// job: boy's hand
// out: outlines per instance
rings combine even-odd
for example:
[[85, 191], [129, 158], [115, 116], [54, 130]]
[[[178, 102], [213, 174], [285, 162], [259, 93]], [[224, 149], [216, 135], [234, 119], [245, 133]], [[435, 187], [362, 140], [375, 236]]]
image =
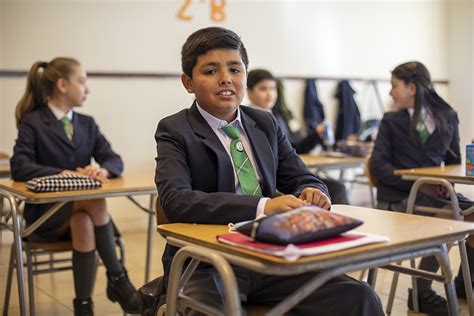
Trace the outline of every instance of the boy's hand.
[[106, 183], [110, 180], [108, 180], [108, 176], [109, 174], [107, 169], [98, 167], [91, 165], [89, 165], [81, 169], [80, 167], [75, 170], [80, 174], [88, 176], [101, 182], [102, 183]]
[[284, 195], [269, 200], [265, 203], [264, 214], [269, 215], [280, 212], [292, 210], [292, 209], [303, 206], [306, 204], [303, 200], [298, 198], [293, 195]]
[[318, 189], [314, 188], [305, 188], [300, 195], [299, 198], [310, 204], [318, 206], [324, 209], [328, 209], [331, 207], [331, 203], [329, 197]]

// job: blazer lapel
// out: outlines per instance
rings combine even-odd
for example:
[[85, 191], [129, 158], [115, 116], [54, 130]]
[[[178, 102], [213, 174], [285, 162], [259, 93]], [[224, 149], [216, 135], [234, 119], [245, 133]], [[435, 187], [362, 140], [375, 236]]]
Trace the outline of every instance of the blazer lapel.
[[44, 106], [41, 111], [41, 115], [44, 123], [49, 126], [48, 127], [48, 131], [49, 129], [53, 135], [66, 144], [72, 147], [72, 143], [68, 138], [60, 121], [57, 120], [57, 119], [52, 112], [48, 107], [49, 106]]
[[189, 122], [195, 134], [200, 138], [203, 145], [204, 145], [212, 152], [216, 155], [217, 173], [217, 181], [218, 191], [223, 192], [235, 192], [235, 181], [233, 167], [230, 158], [222, 144], [212, 129], [199, 112], [195, 103], [194, 102], [189, 111]]
[[77, 113], [73, 113], [73, 135], [72, 144], [75, 148], [79, 147], [83, 140], [85, 135], [84, 134], [84, 130], [85, 130], [84, 126], [84, 122], [81, 116], [80, 117]]
[[272, 149], [268, 141], [267, 136], [263, 131], [256, 126], [256, 122], [241, 109], [240, 114], [241, 112], [242, 123], [247, 134], [250, 144], [251, 144], [253, 153], [263, 179], [260, 179], [263, 184], [262, 189], [264, 195], [273, 191], [276, 186], [276, 183], [272, 183], [271, 179], [275, 180], [275, 164], [273, 158]]

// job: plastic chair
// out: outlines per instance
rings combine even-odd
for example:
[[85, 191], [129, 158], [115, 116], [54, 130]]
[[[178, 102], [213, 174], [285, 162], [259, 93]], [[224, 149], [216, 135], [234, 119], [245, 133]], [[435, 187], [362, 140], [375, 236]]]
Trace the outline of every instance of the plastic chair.
[[[463, 211], [459, 207], [457, 196], [451, 183], [445, 179], [425, 177], [421, 177], [415, 181], [411, 189], [408, 200], [406, 209], [406, 213], [412, 214], [416, 211], [421, 211], [442, 214], [452, 215], [453, 219], [461, 221], [464, 219], [464, 216], [474, 212], [473, 208]], [[451, 209], [429, 207], [416, 205], [416, 198], [420, 187], [425, 184], [436, 184], [445, 187], [448, 191], [450, 199]], [[474, 309], [472, 293], [471, 280], [466, 249], [466, 240], [458, 243], [460, 253], [463, 272], [463, 276], [469, 309], [470, 315], [474, 315]], [[399, 272], [394, 272], [392, 283], [387, 305], [386, 314], [390, 315], [392, 310], [395, 294], [399, 276]], [[413, 305], [415, 312], [419, 312], [418, 295], [416, 281], [416, 277], [412, 277], [412, 293]], [[416, 268], [415, 260], [413, 258], [410, 262], [411, 268]], [[396, 263], [401, 265], [401, 262]]]
[[[63, 253], [72, 252], [72, 241], [66, 241], [47, 242], [35, 241], [30, 241], [26, 238], [21, 238], [22, 245], [25, 256], [25, 263], [22, 265], [27, 268], [29, 307], [29, 311], [30, 315], [35, 315], [34, 276], [42, 274], [59, 272], [72, 269], [72, 256], [65, 258], [62, 256], [58, 258], [56, 255]], [[8, 315], [8, 311], [12, 284], [13, 270], [16, 266], [15, 254], [16, 248], [12, 243], [9, 263], [3, 311], [4, 316]], [[120, 234], [114, 223], [116, 242], [120, 254], [119, 259], [123, 265], [125, 264], [124, 249]], [[2, 226], [7, 228], [13, 231], [12, 225], [7, 222], [12, 218], [11, 214], [7, 214], [3, 219]]]

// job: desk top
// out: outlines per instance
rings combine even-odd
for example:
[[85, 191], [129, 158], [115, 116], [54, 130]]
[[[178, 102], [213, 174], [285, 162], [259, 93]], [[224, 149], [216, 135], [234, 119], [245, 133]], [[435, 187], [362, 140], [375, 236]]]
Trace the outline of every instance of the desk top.
[[319, 155], [301, 154], [300, 157], [308, 168], [315, 168], [334, 169], [347, 168], [358, 167], [365, 164], [365, 158], [361, 157], [353, 157], [349, 156], [345, 157], [334, 157]]
[[429, 177], [442, 178], [455, 183], [474, 184], [474, 176], [466, 176], [465, 169], [464, 165], [460, 164], [456, 164], [454, 165], [447, 165], [444, 167], [431, 167], [423, 168], [407, 169], [403, 169], [395, 170], [395, 174], [402, 176], [402, 178], [409, 180], [415, 180], [421, 177]]
[[364, 224], [356, 229], [358, 231], [387, 236], [391, 239], [386, 243], [371, 244], [335, 252], [303, 257], [294, 262], [289, 262], [282, 258], [267, 255], [220, 243], [216, 239], [216, 235], [228, 233], [227, 225], [221, 225], [173, 224], [158, 225], [158, 232], [167, 237], [174, 237], [181, 240], [221, 251], [277, 265], [298, 265], [313, 262], [317, 259], [318, 263], [323, 263], [336, 258], [363, 256], [366, 258], [372, 256], [391, 255], [395, 249], [417, 249], [440, 244], [447, 241], [459, 240], [474, 232], [474, 224], [464, 222], [412, 215], [400, 213], [346, 205], [333, 205], [333, 211], [345, 215], [363, 220]]
[[10, 180], [0, 181], [0, 190], [4, 190], [29, 203], [45, 203], [69, 200], [76, 200], [117, 196], [121, 196], [147, 194], [151, 194], [156, 192], [156, 186], [154, 182], [154, 173], [150, 173], [145, 175], [134, 175], [132, 174], [123, 176], [115, 179], [110, 179], [109, 183], [104, 183], [101, 188], [90, 190], [64, 191], [60, 192], [35, 193], [27, 189], [24, 182], [15, 182]]

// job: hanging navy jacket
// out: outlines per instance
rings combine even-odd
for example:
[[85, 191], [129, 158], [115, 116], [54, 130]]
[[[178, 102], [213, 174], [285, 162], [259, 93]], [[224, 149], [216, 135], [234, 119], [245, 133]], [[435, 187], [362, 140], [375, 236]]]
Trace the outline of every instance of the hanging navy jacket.
[[304, 105], [303, 112], [304, 118], [306, 125], [309, 130], [314, 130], [316, 126], [320, 123], [325, 120], [325, 115], [323, 106], [318, 97], [316, 85], [316, 81], [313, 79], [309, 79], [306, 81], [306, 85], [304, 97]]
[[352, 134], [357, 134], [360, 128], [361, 121], [360, 114], [358, 107], [354, 98], [354, 91], [347, 80], [344, 80], [338, 83], [336, 97], [339, 101], [339, 112], [337, 118], [336, 126], [335, 135], [336, 140], [345, 139]]

